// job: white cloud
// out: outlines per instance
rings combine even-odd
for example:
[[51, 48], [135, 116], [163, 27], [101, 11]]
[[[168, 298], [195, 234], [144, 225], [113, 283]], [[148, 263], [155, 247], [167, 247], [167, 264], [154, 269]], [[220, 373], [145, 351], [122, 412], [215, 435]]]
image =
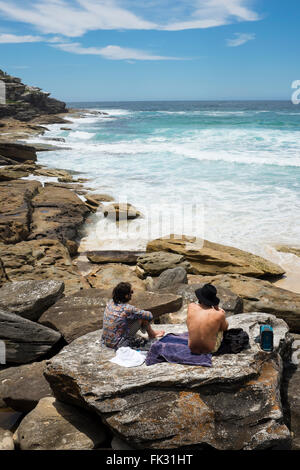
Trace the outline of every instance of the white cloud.
[[0, 44], [19, 43], [25, 43], [40, 42], [45, 40], [42, 37], [38, 36], [25, 35], [23, 36], [12, 34], [10, 34], [0, 33]]
[[173, 57], [169, 57], [154, 55], [148, 53], [144, 51], [128, 48], [124, 48], [119, 46], [113, 45], [109, 45], [103, 48], [97, 47], [84, 47], [79, 43], [62, 43], [54, 45], [54, 47], [67, 52], [83, 55], [98, 55], [111, 60], [180, 60], [179, 58]]
[[251, 40], [254, 40], [255, 38], [255, 34], [249, 33], [235, 33], [235, 36], [237, 36], [233, 39], [228, 39], [227, 41], [227, 45], [230, 47], [236, 47], [242, 45]]
[[28, 0], [25, 7], [23, 0], [6, 1], [0, 0], [0, 11], [9, 19], [30, 24], [45, 34], [58, 34], [70, 37], [79, 37], [89, 31], [98, 30], [123, 30], [127, 29], [136, 30], [165, 30], [170, 31], [199, 28], [209, 28], [227, 24], [238, 21], [254, 21], [259, 19], [259, 15], [248, 6], [254, 1], [248, 0], [177, 0], [176, 2], [168, 0], [154, 0], [144, 4], [135, 0]]

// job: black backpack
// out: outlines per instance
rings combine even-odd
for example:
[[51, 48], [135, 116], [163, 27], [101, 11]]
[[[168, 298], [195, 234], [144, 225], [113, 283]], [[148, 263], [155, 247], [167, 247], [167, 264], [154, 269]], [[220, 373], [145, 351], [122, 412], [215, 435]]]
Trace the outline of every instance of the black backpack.
[[236, 354], [240, 352], [245, 349], [249, 348], [250, 344], [249, 343], [249, 337], [247, 333], [243, 329], [239, 328], [233, 328], [228, 330], [223, 333], [223, 339], [219, 349], [214, 355], [227, 354]]

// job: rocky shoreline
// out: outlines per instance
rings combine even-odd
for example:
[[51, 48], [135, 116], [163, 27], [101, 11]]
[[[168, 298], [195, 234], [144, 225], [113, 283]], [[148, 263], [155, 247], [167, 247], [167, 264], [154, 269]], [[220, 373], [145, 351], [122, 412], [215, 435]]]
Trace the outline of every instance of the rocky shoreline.
[[[27, 449], [175, 449], [300, 449], [300, 406], [298, 394], [300, 371], [296, 365], [300, 351], [300, 295], [278, 287], [273, 283], [284, 276], [284, 270], [274, 263], [236, 248], [200, 240], [187, 234], [149, 241], [145, 252], [107, 251], [77, 252], [84, 227], [92, 221], [94, 212], [100, 211], [114, 224], [141, 216], [139, 210], [128, 204], [116, 203], [110, 195], [88, 191], [88, 181], [76, 177], [71, 171], [54, 169], [39, 164], [37, 152], [56, 148], [47, 144], [43, 146], [25, 144], [28, 137], [45, 133], [47, 124], [69, 125], [68, 117], [82, 117], [82, 110], [70, 110], [38, 89], [27, 87], [14, 77], [6, 76], [5, 80], [10, 84], [10, 102], [6, 111], [0, 106], [0, 340], [5, 342], [7, 363], [0, 366], [0, 450]], [[105, 305], [115, 285], [122, 280], [131, 282], [135, 292], [131, 303], [153, 313], [156, 324], [163, 324], [166, 331], [185, 331], [187, 304], [195, 299], [194, 290], [208, 281], [216, 285], [231, 326], [245, 328], [251, 337], [251, 348], [243, 353], [215, 358], [211, 369], [170, 364], [125, 369], [108, 362], [113, 352], [101, 346], [99, 342]], [[275, 330], [275, 348], [272, 354], [262, 352], [255, 341], [259, 323], [270, 322]], [[57, 180], [42, 184], [38, 179], [49, 175]], [[6, 419], [10, 411], [13, 419]]]

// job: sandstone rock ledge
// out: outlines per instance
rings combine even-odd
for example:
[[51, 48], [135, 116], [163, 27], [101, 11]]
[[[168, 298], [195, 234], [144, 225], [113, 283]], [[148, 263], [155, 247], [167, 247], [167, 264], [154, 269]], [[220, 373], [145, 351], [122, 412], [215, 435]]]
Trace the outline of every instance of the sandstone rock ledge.
[[[60, 401], [79, 406], [101, 415], [102, 421], [120, 438], [133, 448], [146, 449], [188, 448], [193, 449], [211, 448], [224, 450], [229, 449], [270, 449], [289, 448], [291, 443], [290, 431], [283, 423], [283, 419], [279, 385], [282, 373], [282, 356], [290, 352], [292, 340], [285, 322], [271, 315], [260, 313], [234, 315], [229, 318], [230, 327], [242, 327], [249, 333], [251, 348], [239, 354], [213, 357], [213, 368], [198, 367], [164, 363], [148, 367], [144, 365], [131, 369], [123, 368], [108, 361], [114, 355], [114, 351], [100, 346], [100, 330], [90, 333], [75, 340], [47, 363], [45, 374], [56, 398]], [[261, 322], [271, 322], [275, 333], [273, 354], [264, 352], [255, 341]], [[164, 325], [165, 332], [181, 332], [186, 329], [185, 325]]]

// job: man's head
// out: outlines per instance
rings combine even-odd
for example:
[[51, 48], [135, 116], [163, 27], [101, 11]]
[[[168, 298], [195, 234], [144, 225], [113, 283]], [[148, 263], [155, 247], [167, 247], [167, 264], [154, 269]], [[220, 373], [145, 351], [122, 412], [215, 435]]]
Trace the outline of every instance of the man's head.
[[124, 282], [120, 282], [113, 290], [113, 300], [116, 304], [129, 302], [128, 301], [130, 300], [133, 293], [132, 287], [130, 283]]
[[216, 294], [217, 294], [217, 290], [214, 285], [207, 283], [209, 284], [202, 285], [204, 286], [200, 288], [195, 291], [195, 293], [198, 299], [199, 303], [209, 307], [218, 306], [220, 301]]

